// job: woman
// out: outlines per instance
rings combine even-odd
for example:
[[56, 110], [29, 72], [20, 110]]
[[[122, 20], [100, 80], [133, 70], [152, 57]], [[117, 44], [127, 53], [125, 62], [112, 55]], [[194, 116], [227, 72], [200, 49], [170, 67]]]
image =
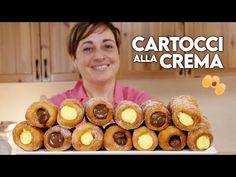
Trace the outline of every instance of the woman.
[[139, 104], [148, 99], [154, 98], [143, 91], [132, 88], [124, 87], [119, 84], [116, 80], [116, 76], [119, 69], [120, 64], [119, 55], [120, 54], [119, 49], [121, 41], [120, 40], [120, 32], [112, 23], [100, 22], [92, 23], [94, 22], [83, 22], [75, 25], [72, 30], [69, 37], [68, 51], [74, 62], [80, 72], [82, 79], [78, 81], [75, 87], [65, 92], [52, 97], [50, 100], [51, 101], [58, 106], [65, 99], [69, 98], [73, 98], [78, 100], [84, 105], [88, 99], [94, 97], [104, 97], [108, 99], [114, 105], [123, 100], [129, 100]]

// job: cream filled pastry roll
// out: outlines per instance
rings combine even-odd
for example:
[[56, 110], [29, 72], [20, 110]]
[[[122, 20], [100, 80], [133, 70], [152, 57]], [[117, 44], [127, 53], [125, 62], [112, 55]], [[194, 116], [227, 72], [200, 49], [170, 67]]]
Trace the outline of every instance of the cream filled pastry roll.
[[72, 145], [76, 150], [81, 151], [96, 151], [100, 149], [102, 147], [103, 143], [103, 132], [101, 128], [88, 122], [87, 123], [83, 123], [78, 126], [73, 132], [72, 137]]
[[34, 151], [40, 149], [42, 146], [43, 148], [44, 136], [44, 132], [40, 128], [34, 127], [30, 125], [25, 121], [18, 123], [13, 130], [13, 140], [16, 145], [22, 149], [26, 151]]
[[171, 121], [171, 115], [169, 111], [162, 101], [155, 100], [148, 100], [141, 104], [141, 107], [144, 113], [144, 118], [146, 126], [151, 130], [160, 131], [164, 129], [170, 125]]
[[71, 146], [72, 134], [70, 130], [64, 128], [59, 125], [57, 125], [50, 128], [45, 132], [44, 137], [44, 145], [48, 151], [63, 151], [68, 150]]
[[111, 151], [127, 151], [131, 150], [133, 146], [132, 141], [132, 136], [130, 132], [129, 131], [122, 128], [116, 125], [110, 125], [109, 128], [107, 128], [104, 134], [104, 146], [106, 150]]
[[210, 128], [210, 125], [206, 118], [202, 118], [201, 122], [198, 124], [194, 130], [188, 132], [187, 140], [187, 144], [190, 150], [195, 151], [201, 151], [206, 150], [211, 147], [211, 146], [213, 142], [213, 136], [212, 132]]
[[173, 97], [170, 102], [169, 101], [168, 107], [172, 115], [172, 119], [175, 126], [182, 130], [189, 131], [193, 130], [197, 124], [201, 121], [201, 117], [202, 117], [201, 113], [198, 107], [197, 101], [196, 100], [193, 96], [187, 95], [180, 95], [182, 96]]
[[137, 128], [142, 124], [144, 120], [143, 113], [141, 107], [137, 104], [133, 102], [127, 100], [123, 100], [118, 103], [115, 108], [114, 119], [117, 124], [121, 127], [127, 130], [129, 130]]
[[113, 105], [106, 99], [102, 97], [95, 97], [88, 100], [85, 106], [86, 115], [89, 121], [94, 124], [99, 126], [103, 126], [109, 123], [113, 118]]
[[144, 126], [143, 126], [134, 130], [132, 138], [133, 145], [135, 148], [136, 149], [140, 151], [154, 151], [158, 144], [158, 138], [156, 134], [153, 130], [151, 130]]
[[169, 126], [165, 129], [159, 132], [158, 137], [159, 142], [159, 146], [164, 150], [171, 151], [177, 151], [181, 150], [185, 147], [186, 143], [186, 136], [184, 132], [176, 127], [171, 125], [172, 126]]
[[54, 104], [48, 101], [39, 101], [31, 104], [27, 109], [25, 116], [27, 123], [33, 126], [41, 128], [49, 128], [56, 124], [57, 119], [58, 109]]
[[84, 109], [82, 105], [78, 100], [72, 99], [66, 99], [61, 103], [57, 118], [57, 121], [60, 126], [64, 128], [69, 129], [73, 128], [83, 120], [84, 114]]

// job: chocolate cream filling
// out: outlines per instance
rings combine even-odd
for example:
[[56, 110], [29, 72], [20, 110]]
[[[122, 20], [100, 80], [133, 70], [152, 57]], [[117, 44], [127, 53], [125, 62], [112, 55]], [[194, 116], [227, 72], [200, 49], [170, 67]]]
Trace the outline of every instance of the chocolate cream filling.
[[97, 119], [105, 119], [107, 117], [109, 109], [108, 111], [108, 107], [107, 109], [106, 105], [103, 104], [99, 104], [95, 106], [93, 111], [94, 115]]
[[60, 147], [62, 146], [64, 142], [64, 138], [62, 134], [59, 132], [55, 132], [51, 133], [48, 137], [48, 142], [51, 147], [56, 148]]
[[114, 132], [113, 138], [115, 142], [119, 145], [123, 145], [122, 146], [126, 144], [127, 142], [127, 138], [125, 134], [126, 133], [120, 132], [116, 132], [115, 134]]
[[50, 115], [46, 109], [42, 108], [38, 109], [36, 113], [39, 121], [41, 124], [45, 125], [48, 120], [49, 120], [50, 116]]
[[152, 114], [151, 117], [150, 122], [152, 126], [157, 127], [161, 127], [165, 124], [166, 120], [166, 115], [164, 113], [160, 112], [156, 112]]
[[172, 136], [169, 140], [169, 145], [174, 148], [179, 148], [181, 145], [181, 141], [179, 136], [176, 135]]

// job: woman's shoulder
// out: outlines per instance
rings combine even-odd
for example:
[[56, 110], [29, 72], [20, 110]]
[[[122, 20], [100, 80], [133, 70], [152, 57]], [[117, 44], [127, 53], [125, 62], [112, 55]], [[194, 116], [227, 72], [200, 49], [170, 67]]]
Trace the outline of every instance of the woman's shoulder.
[[83, 101], [83, 100], [86, 95], [83, 90], [82, 83], [81, 81], [78, 81], [74, 87], [63, 92], [55, 94], [55, 95], [49, 98], [49, 101], [53, 102], [55, 105], [59, 106], [63, 100], [68, 99], [76, 99], [80, 101], [80, 102]]

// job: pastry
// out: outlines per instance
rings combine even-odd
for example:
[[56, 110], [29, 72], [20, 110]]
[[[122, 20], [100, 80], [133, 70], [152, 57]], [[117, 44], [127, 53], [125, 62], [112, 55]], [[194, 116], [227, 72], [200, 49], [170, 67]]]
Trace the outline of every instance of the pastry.
[[25, 115], [28, 124], [29, 124], [36, 127], [43, 128], [49, 128], [53, 126], [56, 123], [58, 110], [56, 106], [52, 103], [48, 101], [39, 101], [31, 104], [28, 108]]
[[168, 126], [167, 128], [159, 132], [158, 137], [159, 145], [163, 150], [172, 151], [176, 151], [181, 150], [185, 147], [186, 143], [186, 136], [184, 132], [174, 126]]
[[164, 105], [165, 104], [161, 101], [156, 99], [150, 99], [148, 100], [147, 100], [141, 103], [140, 106], [142, 109], [145, 109], [146, 106], [151, 103], [160, 103]]
[[131, 150], [132, 146], [132, 136], [130, 132], [129, 131], [122, 128], [116, 125], [112, 125], [105, 131], [104, 136], [104, 146], [106, 150], [111, 151], [126, 151]]
[[85, 106], [86, 115], [89, 121], [94, 124], [100, 126], [102, 126], [107, 124], [112, 120], [113, 116], [113, 105], [104, 98], [102, 97], [96, 97], [88, 100]]
[[146, 126], [151, 130], [160, 131], [164, 129], [170, 125], [171, 120], [171, 116], [169, 111], [165, 105], [161, 102], [157, 100], [146, 100], [141, 106], [142, 109], [144, 113], [144, 118]]
[[118, 103], [115, 108], [114, 119], [117, 124], [121, 127], [127, 130], [133, 129], [137, 128], [143, 123], [144, 119], [142, 110], [139, 105], [133, 102], [126, 100], [124, 100], [119, 103]]
[[213, 135], [210, 129], [210, 126], [208, 122], [204, 117], [202, 120], [197, 126], [194, 130], [188, 132], [187, 140], [187, 144], [190, 150], [196, 151], [200, 151], [205, 150], [209, 148], [213, 142]]
[[60, 106], [59, 112], [57, 117], [57, 121], [60, 126], [64, 128], [69, 129], [73, 128], [83, 120], [84, 114], [84, 109], [81, 103], [78, 101], [74, 99], [67, 99], [63, 101]]
[[44, 145], [48, 151], [63, 151], [68, 150], [71, 146], [72, 132], [71, 134], [70, 130], [62, 128], [60, 125], [57, 125], [50, 128], [45, 132], [44, 137]]
[[81, 151], [96, 151], [100, 149], [102, 147], [103, 143], [103, 133], [101, 128], [97, 126], [90, 123], [82, 123], [73, 131], [72, 138], [72, 145], [76, 150]]
[[151, 130], [144, 126], [134, 130], [132, 138], [133, 145], [137, 150], [142, 151], [154, 151], [158, 144], [158, 138], [156, 134], [153, 130]]
[[13, 139], [16, 145], [26, 151], [34, 151], [40, 149], [42, 146], [43, 148], [44, 132], [40, 128], [34, 127], [30, 125], [25, 121], [18, 123], [13, 130]]
[[174, 96], [170, 102], [169, 101], [168, 107], [172, 115], [172, 119], [175, 126], [182, 130], [186, 131], [190, 131], [194, 129], [197, 124], [201, 121], [201, 117], [202, 117], [201, 113], [198, 107], [198, 105], [196, 100], [193, 96], [187, 95], [180, 95], [182, 96], [175, 97]]

